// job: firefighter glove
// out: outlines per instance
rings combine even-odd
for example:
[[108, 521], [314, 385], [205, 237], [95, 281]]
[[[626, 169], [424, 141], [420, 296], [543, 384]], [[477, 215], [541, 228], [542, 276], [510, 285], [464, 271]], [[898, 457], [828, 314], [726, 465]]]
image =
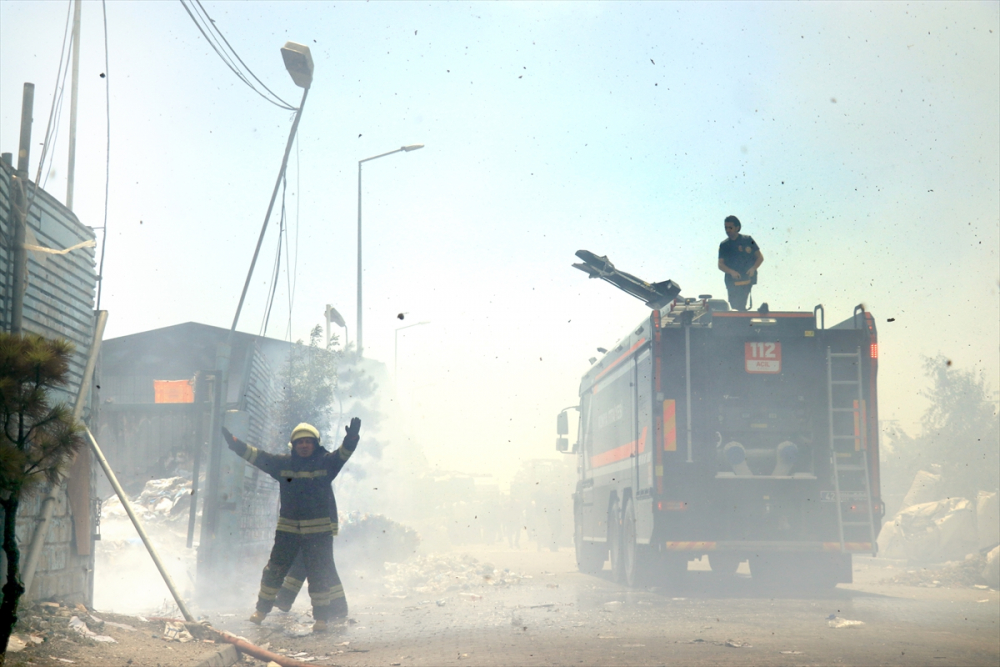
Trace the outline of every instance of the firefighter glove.
[[226, 427], [222, 427], [222, 433], [225, 440], [230, 449], [235, 449], [238, 444], [242, 444], [245, 448], [246, 444], [232, 434]]
[[345, 442], [349, 442], [356, 446], [359, 439], [361, 420], [355, 416], [351, 421], [349, 425], [345, 427], [346, 433]]

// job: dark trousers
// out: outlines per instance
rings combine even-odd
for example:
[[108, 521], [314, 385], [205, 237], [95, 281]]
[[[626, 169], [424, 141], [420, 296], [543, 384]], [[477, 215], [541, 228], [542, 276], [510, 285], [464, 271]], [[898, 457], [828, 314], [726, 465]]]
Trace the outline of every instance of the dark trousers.
[[746, 285], [727, 285], [728, 295], [728, 300], [731, 308], [737, 311], [747, 311], [747, 301], [751, 291], [752, 285], [748, 284]]
[[[303, 555], [301, 551], [294, 560], [276, 596], [276, 604], [280, 609], [287, 611], [291, 608], [303, 584], [308, 578], [307, 571]], [[343, 587], [335, 566], [335, 562], [331, 558], [330, 583], [331, 618], [341, 618], [348, 616], [348, 607]], [[309, 578], [310, 588], [313, 581]]]
[[282, 531], [276, 531], [274, 544], [268, 562], [263, 571], [257, 605], [258, 610], [267, 613], [272, 610], [282, 583], [297, 557], [300, 556], [304, 568], [305, 576], [309, 581], [309, 592], [313, 607], [313, 617], [317, 620], [327, 620], [333, 617], [333, 608], [331, 604], [332, 584], [330, 575], [333, 570], [333, 561], [332, 532], [304, 535]]

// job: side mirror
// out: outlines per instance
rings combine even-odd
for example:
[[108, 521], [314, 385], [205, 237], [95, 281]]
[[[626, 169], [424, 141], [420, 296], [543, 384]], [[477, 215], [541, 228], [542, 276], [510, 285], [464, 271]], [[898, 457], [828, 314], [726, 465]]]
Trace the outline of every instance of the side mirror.
[[564, 411], [559, 413], [557, 417], [557, 434], [561, 436], [567, 435], [569, 433], [568, 420], [568, 414]]
[[560, 452], [567, 452], [568, 450], [569, 443], [568, 439], [564, 437], [557, 438], [556, 450]]

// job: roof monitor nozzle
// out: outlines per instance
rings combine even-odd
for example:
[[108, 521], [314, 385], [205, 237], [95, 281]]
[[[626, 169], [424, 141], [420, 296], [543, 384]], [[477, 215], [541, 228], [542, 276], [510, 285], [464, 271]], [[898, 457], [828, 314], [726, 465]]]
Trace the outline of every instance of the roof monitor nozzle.
[[629, 294], [643, 301], [649, 307], [653, 309], [660, 309], [669, 303], [680, 294], [681, 289], [679, 285], [670, 280], [654, 283], [649, 283], [623, 271], [617, 270], [606, 256], [598, 256], [588, 250], [579, 250], [574, 254], [584, 262], [571, 265], [587, 274], [591, 278], [598, 278], [610, 283]]

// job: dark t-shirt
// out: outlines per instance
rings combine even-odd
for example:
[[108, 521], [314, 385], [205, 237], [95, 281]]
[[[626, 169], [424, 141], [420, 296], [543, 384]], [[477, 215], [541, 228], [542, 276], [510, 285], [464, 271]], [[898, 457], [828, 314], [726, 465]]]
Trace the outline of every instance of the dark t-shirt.
[[[739, 272], [745, 281], [746, 273], [754, 264], [756, 260], [755, 256], [759, 248], [751, 236], [739, 234], [734, 240], [727, 239], [719, 245], [719, 259], [722, 259], [729, 268]], [[734, 284], [734, 279], [726, 273], [725, 279], [727, 284]], [[751, 284], [756, 284], [756, 273], [751, 280]]]

